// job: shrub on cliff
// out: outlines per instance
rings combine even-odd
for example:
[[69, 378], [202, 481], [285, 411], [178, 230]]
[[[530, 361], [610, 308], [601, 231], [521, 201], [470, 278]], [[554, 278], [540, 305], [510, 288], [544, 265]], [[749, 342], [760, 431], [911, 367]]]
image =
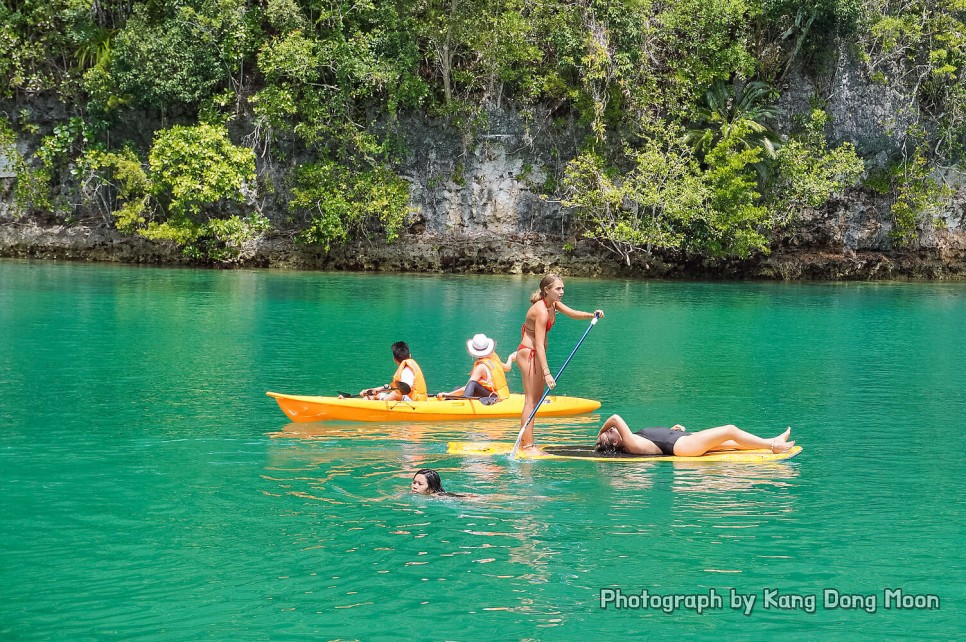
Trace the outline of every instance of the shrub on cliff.
[[194, 127], [176, 126], [157, 133], [146, 168], [131, 148], [112, 153], [90, 149], [82, 159], [82, 192], [89, 205], [111, 219], [119, 230], [138, 234], [147, 238], [173, 242], [181, 246], [186, 255], [200, 259], [227, 260], [236, 255], [242, 244], [268, 230], [268, 220], [248, 207], [233, 213], [231, 204], [246, 203], [248, 187], [255, 177], [254, 154], [251, 149], [232, 144], [224, 127], [203, 124]]
[[309, 223], [296, 239], [303, 243], [321, 244], [328, 251], [333, 244], [343, 243], [350, 239], [368, 236], [375, 227], [381, 228], [387, 241], [392, 241], [397, 237], [409, 212], [409, 184], [384, 167], [377, 167], [363, 171], [354, 171], [331, 162], [306, 164], [297, 170], [292, 191], [294, 197], [288, 205], [293, 213], [306, 215]]

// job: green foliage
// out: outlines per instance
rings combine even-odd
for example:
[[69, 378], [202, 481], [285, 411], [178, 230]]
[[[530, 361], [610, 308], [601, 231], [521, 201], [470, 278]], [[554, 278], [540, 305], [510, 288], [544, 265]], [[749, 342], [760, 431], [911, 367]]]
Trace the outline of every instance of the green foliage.
[[[777, 87], [785, 86], [791, 69], [813, 73], [844, 47], [856, 44], [871, 80], [907, 90], [926, 133], [905, 132], [909, 155], [892, 171], [867, 177], [867, 184], [893, 196], [896, 240], [904, 243], [946, 197], [928, 176], [935, 155], [958, 163], [966, 137], [966, 6], [962, 0], [809, 0], [710, 0], [538, 3], [521, 0], [312, 0], [153, 0], [141, 3], [107, 3], [88, 0], [14, 0], [0, 5], [0, 96], [18, 105], [40, 93], [58, 99], [72, 111], [55, 127], [18, 120], [21, 134], [41, 139], [39, 149], [18, 162], [17, 201], [29, 211], [63, 212], [74, 206], [73, 179], [79, 181], [81, 202], [122, 229], [172, 240], [201, 257], [227, 256], [262, 227], [243, 203], [254, 182], [253, 151], [232, 146], [222, 124], [251, 127], [244, 140], [273, 171], [298, 159], [323, 159], [283, 178], [294, 187], [291, 208], [311, 223], [299, 238], [324, 244], [353, 240], [380, 226], [391, 239], [405, 221], [408, 186], [389, 169], [402, 161], [399, 116], [410, 110], [439, 119], [469, 140], [485, 126], [491, 107], [506, 107], [529, 116], [527, 136], [540, 137], [548, 130], [542, 114], [577, 124], [580, 153], [565, 172], [546, 170], [533, 188], [554, 199], [563, 192], [590, 233], [621, 254], [658, 249], [695, 255], [744, 256], [767, 247], [765, 232], [853, 184], [862, 164], [850, 145], [829, 149], [822, 133], [825, 115], [815, 115], [781, 147], [773, 131]], [[144, 164], [144, 148], [118, 149], [133, 123], [157, 123], [164, 123]], [[466, 181], [458, 164], [445, 180]]]
[[736, 256], [745, 258], [757, 251], [767, 251], [769, 242], [762, 232], [771, 228], [772, 222], [768, 209], [760, 204], [760, 195], [757, 190], [758, 182], [754, 167], [760, 159], [761, 149], [748, 147], [744, 144], [747, 133], [739, 125], [732, 136], [723, 139], [704, 159], [708, 167], [703, 178], [711, 193], [709, 215], [699, 220], [689, 237], [689, 242], [696, 252], [707, 252], [714, 256]]
[[824, 132], [828, 117], [824, 111], [816, 109], [809, 113], [803, 124], [802, 131], [791, 137], [780, 149], [777, 156], [777, 168], [773, 179], [769, 185], [770, 203], [776, 221], [784, 222], [792, 219], [808, 208], [819, 208], [834, 194], [856, 184], [864, 169], [864, 163], [857, 155], [853, 145], [847, 142], [832, 150], [828, 149]]
[[[766, 121], [776, 118], [777, 110], [771, 102], [776, 91], [768, 84], [756, 81], [745, 83], [738, 86], [730, 85], [719, 79], [714, 82], [695, 111], [693, 119], [694, 124], [687, 133], [687, 141], [693, 145], [696, 152], [702, 158], [706, 156], [723, 141], [746, 150], [760, 150], [763, 157], [774, 158], [781, 139], [769, 128]], [[760, 173], [764, 173], [761, 163], [755, 163]]]
[[80, 159], [78, 163], [81, 180], [81, 192], [86, 204], [100, 213], [107, 220], [112, 220], [118, 230], [126, 232], [136, 232], [144, 227], [153, 186], [143, 164], [132, 149], [126, 148], [118, 152], [109, 152], [89, 149]]
[[589, 236], [595, 237], [630, 264], [631, 255], [637, 251], [651, 252], [656, 249], [671, 250], [681, 249], [685, 240], [684, 233], [694, 218], [701, 216], [707, 200], [707, 191], [701, 182], [697, 163], [687, 148], [673, 145], [663, 149], [655, 142], [639, 152], [627, 150], [628, 160], [633, 163], [631, 171], [624, 175], [615, 168], [606, 166], [602, 158], [591, 153], [584, 153], [569, 164], [564, 182], [568, 196], [565, 204], [574, 207], [590, 228]]
[[246, 19], [244, 0], [204, 0], [186, 4], [170, 3], [154, 15], [149, 5], [134, 4], [134, 12], [127, 24], [114, 35], [110, 56], [109, 76], [116, 96], [134, 105], [162, 110], [181, 105], [193, 107], [216, 92], [219, 87], [228, 84], [252, 49], [254, 36]]
[[891, 208], [893, 223], [890, 235], [897, 247], [907, 245], [918, 238], [920, 225], [947, 205], [952, 195], [952, 190], [946, 185], [940, 184], [930, 176], [930, 169], [922, 149], [918, 147], [910, 158], [898, 166], [895, 173], [894, 188], [895, 198]]
[[82, 195], [87, 206], [97, 210], [120, 231], [137, 234], [152, 240], [171, 242], [181, 246], [185, 255], [195, 259], [225, 262], [237, 257], [243, 245], [271, 228], [268, 219], [257, 213], [223, 215], [229, 204], [246, 201], [245, 192], [255, 176], [253, 150], [231, 144], [224, 127], [204, 124], [192, 127], [177, 126], [158, 132], [151, 150], [147, 167], [131, 148], [116, 151], [88, 150], [78, 161]]
[[[342, 7], [337, 3], [317, 16], [314, 30], [301, 27], [266, 38], [258, 48], [257, 67], [268, 83], [251, 100], [256, 116], [256, 137], [261, 141], [272, 142], [280, 136], [294, 135], [303, 144], [318, 151], [320, 156], [342, 157], [346, 161], [360, 157], [364, 159], [385, 155], [384, 144], [389, 138], [375, 135], [362, 124], [370, 120], [374, 104], [392, 120], [398, 110], [418, 105], [429, 92], [417, 72], [422, 61], [421, 52], [415, 47], [412, 21], [403, 8], [385, 2], [371, 2]], [[300, 22], [291, 11], [276, 7], [274, 11], [285, 13], [289, 18], [277, 18], [296, 26]]]
[[[238, 257], [245, 243], [256, 239], [272, 227], [268, 219], [255, 212], [244, 218], [234, 215], [227, 218], [211, 219], [202, 225], [184, 227], [180, 230], [172, 227], [170, 231], [177, 235], [182, 232], [186, 232], [183, 251], [186, 256], [196, 259], [206, 259], [221, 262], [228, 262]], [[154, 232], [156, 238], [164, 238], [156, 228]]]
[[90, 134], [86, 124], [80, 117], [72, 117], [67, 122], [53, 127], [51, 134], [43, 138], [40, 146], [35, 155], [48, 170], [63, 169], [78, 154], [84, 150], [89, 142]]
[[451, 181], [455, 184], [461, 187], [466, 185], [465, 165], [461, 162], [457, 162], [454, 167], [451, 177]]
[[292, 212], [306, 214], [310, 219], [310, 224], [298, 237], [299, 242], [323, 245], [327, 252], [333, 244], [343, 243], [358, 235], [366, 235], [373, 226], [380, 226], [389, 242], [397, 237], [409, 212], [409, 184], [386, 168], [379, 167], [366, 171], [354, 171], [332, 162], [322, 162], [300, 166], [292, 191], [294, 197], [289, 205]]
[[835, 51], [835, 39], [853, 38], [860, 25], [867, 0], [812, 0], [804, 4], [798, 0], [758, 0], [758, 8], [751, 26], [754, 42], [752, 49], [758, 64], [757, 70], [759, 77], [769, 82], [782, 81], [793, 67], [825, 62]]
[[171, 215], [180, 218], [198, 218], [206, 207], [225, 201], [244, 202], [246, 185], [255, 179], [255, 158], [253, 149], [232, 145], [225, 127], [203, 124], [195, 126], [175, 126], [157, 133], [149, 157], [155, 196], [165, 202]]
[[265, 18], [271, 27], [275, 30], [282, 33], [301, 30], [307, 27], [307, 20], [296, 0], [267, 0], [265, 10]]
[[912, 0], [904, 3], [875, 2], [867, 1], [863, 5], [866, 31], [860, 35], [859, 42], [868, 73], [874, 79], [903, 83], [913, 95], [928, 119], [931, 135], [937, 143], [933, 148], [949, 157], [958, 159], [963, 154], [963, 141], [966, 136], [966, 91], [963, 80], [966, 69], [966, 5], [960, 0]]
[[5, 152], [14, 148], [16, 144], [16, 134], [13, 129], [5, 118], [0, 117], [0, 144]]
[[658, 37], [664, 51], [662, 62], [666, 67], [664, 82], [673, 102], [668, 102], [668, 109], [680, 116], [698, 93], [698, 88], [707, 87], [717, 79], [731, 78], [734, 74], [747, 79], [754, 74], [756, 62], [748, 50], [745, 37], [743, 33], [750, 18], [757, 14], [758, 10], [754, 3], [746, 0], [685, 0], [666, 4], [656, 19], [659, 25]]
[[44, 168], [37, 168], [29, 166], [21, 156], [15, 163], [15, 170], [17, 174], [17, 179], [14, 190], [14, 199], [19, 213], [40, 213], [45, 214], [60, 210], [51, 193], [51, 178], [50, 171]]
[[176, 219], [161, 221], [151, 221], [146, 228], [138, 230], [138, 234], [151, 240], [172, 242], [182, 247], [183, 254], [191, 259], [221, 262], [228, 262], [239, 256], [241, 249], [246, 242], [256, 239], [271, 228], [270, 222], [261, 214], [253, 213], [245, 217], [234, 215], [224, 218], [212, 218], [200, 224], [190, 220]]
[[103, 30], [92, 18], [93, 3], [88, 0], [19, 0], [0, 3], [0, 97], [10, 97], [20, 93], [36, 94], [54, 90], [67, 96], [73, 96], [73, 74], [76, 69], [75, 64], [89, 64], [91, 53], [97, 49], [96, 42], [103, 41]]
[[[17, 139], [16, 134], [6, 119], [0, 117], [0, 151], [6, 158], [6, 165], [3, 169], [9, 169], [18, 174], [18, 178], [14, 192], [14, 199], [17, 215], [31, 209], [43, 209], [44, 204], [50, 206], [48, 201], [41, 203], [41, 207], [36, 207], [35, 198], [37, 196], [49, 198], [49, 187], [35, 194], [36, 190], [27, 188], [28, 181], [32, 181], [33, 177], [25, 174], [30, 169], [24, 161], [16, 146]], [[47, 187], [46, 175], [41, 182]]]
[[566, 196], [565, 204], [573, 208], [591, 235], [630, 264], [633, 252], [676, 251], [691, 255], [731, 256], [746, 257], [754, 252], [767, 250], [767, 240], [763, 233], [772, 223], [769, 210], [760, 203], [754, 166], [759, 160], [760, 150], [744, 148], [741, 134], [721, 140], [706, 156], [703, 168], [680, 130], [673, 128], [664, 131], [653, 130], [640, 150], [624, 149], [624, 167], [608, 166], [602, 157], [587, 151], [568, 164], [565, 180]]
[[[74, 117], [52, 128], [51, 133], [41, 139], [40, 144], [31, 156], [26, 157], [14, 151], [13, 163], [17, 178], [14, 190], [16, 204], [21, 213], [34, 213], [66, 215], [70, 212], [71, 206], [64, 192], [54, 193], [54, 186], [68, 180], [68, 171], [73, 172], [72, 165], [75, 157], [87, 147], [89, 140], [89, 131], [85, 122], [80, 117]], [[16, 136], [9, 128], [7, 136]]]

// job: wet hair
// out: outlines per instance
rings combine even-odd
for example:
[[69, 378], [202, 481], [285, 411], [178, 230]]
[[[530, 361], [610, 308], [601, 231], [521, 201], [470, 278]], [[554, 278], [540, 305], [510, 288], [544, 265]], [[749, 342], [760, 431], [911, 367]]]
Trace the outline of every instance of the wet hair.
[[608, 439], [608, 444], [603, 444], [601, 437], [604, 435], [599, 435], [595, 447], [595, 451], [600, 453], [613, 454], [623, 452], [623, 446], [619, 447], [614, 444], [612, 440]]
[[436, 470], [427, 468], [425, 469], [421, 469], [414, 474], [414, 479], [416, 475], [422, 475], [425, 477], [428, 487], [429, 494], [436, 494], [445, 493], [442, 487], [440, 476]]
[[617, 447], [613, 443], [603, 444], [599, 438], [595, 446], [595, 451], [601, 453], [617, 453], [618, 451]]
[[409, 347], [404, 341], [398, 341], [392, 344], [391, 349], [395, 360], [399, 362], [411, 358], [411, 355]]
[[561, 277], [554, 273], [548, 273], [540, 282], [538, 290], [534, 291], [530, 298], [531, 305], [535, 303], [545, 296], [544, 290], [548, 287], [552, 285], [557, 281], [562, 281]]

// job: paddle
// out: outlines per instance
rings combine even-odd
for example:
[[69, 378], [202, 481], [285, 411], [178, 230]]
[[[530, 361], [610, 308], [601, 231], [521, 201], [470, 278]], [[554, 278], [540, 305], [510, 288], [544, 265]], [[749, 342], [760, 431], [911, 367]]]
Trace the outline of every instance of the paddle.
[[[510, 454], [510, 459], [516, 459], [516, 455], [519, 447], [520, 442], [527, 427], [533, 420], [538, 410], [550, 392], [549, 388], [545, 387], [543, 394], [526, 421], [521, 428]], [[554, 379], [555, 381], [559, 379], [563, 372], [590, 331], [596, 324], [599, 318], [596, 312], [588, 327], [567, 358], [562, 365]]]
[[[412, 389], [409, 384], [400, 381], [395, 386], [389, 385], [383, 388], [387, 390], [396, 390], [403, 395], [407, 395], [411, 393]], [[361, 394], [338, 391], [338, 395], [343, 398], [349, 398], [361, 396], [366, 396], [374, 394], [377, 391], [374, 389], [367, 389]]]
[[448, 400], [473, 400], [478, 401], [483, 405], [492, 405], [504, 400], [494, 396], [486, 397], [466, 397], [461, 395], [439, 394], [435, 396], [437, 399]]

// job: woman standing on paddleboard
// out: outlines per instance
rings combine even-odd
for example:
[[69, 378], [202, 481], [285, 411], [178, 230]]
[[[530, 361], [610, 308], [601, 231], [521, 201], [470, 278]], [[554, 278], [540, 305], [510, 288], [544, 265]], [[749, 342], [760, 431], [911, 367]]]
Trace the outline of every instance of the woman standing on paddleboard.
[[[547, 334], [553, 326], [558, 311], [573, 319], [582, 320], [592, 319], [595, 315], [601, 319], [605, 314], [599, 309], [592, 313], [574, 310], [562, 303], [564, 292], [564, 281], [557, 275], [552, 273], [547, 275], [541, 280], [538, 290], [533, 293], [530, 299], [531, 304], [521, 330], [522, 336], [517, 351], [517, 364], [521, 372], [525, 398], [521, 420], [521, 428], [523, 428], [544, 392], [544, 384], [552, 390], [556, 384], [549, 367], [546, 356]], [[532, 421], [523, 430], [520, 448], [529, 448], [534, 445]]]

